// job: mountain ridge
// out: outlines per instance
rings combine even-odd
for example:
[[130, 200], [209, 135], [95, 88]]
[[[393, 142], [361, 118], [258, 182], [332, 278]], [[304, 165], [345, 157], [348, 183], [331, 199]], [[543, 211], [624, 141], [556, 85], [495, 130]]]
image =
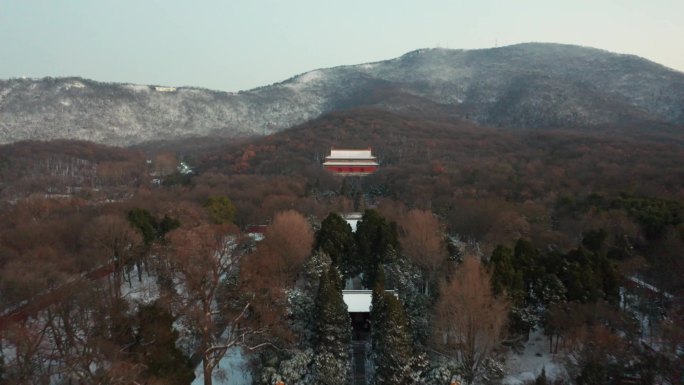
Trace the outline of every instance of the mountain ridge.
[[78, 77], [0, 80], [0, 144], [29, 139], [46, 140], [59, 138], [84, 139], [106, 144], [127, 145], [162, 139], [173, 139], [208, 136], [236, 137], [274, 133], [336, 110], [363, 107], [384, 108], [395, 112], [442, 114], [468, 119], [483, 125], [515, 128], [598, 127], [608, 125], [661, 123], [684, 125], [684, 73], [633, 55], [613, 53], [599, 49], [551, 43], [525, 43], [506, 47], [472, 50], [434, 48], [414, 50], [390, 60], [312, 70], [271, 85], [235, 93], [192, 87], [176, 87], [99, 82]]

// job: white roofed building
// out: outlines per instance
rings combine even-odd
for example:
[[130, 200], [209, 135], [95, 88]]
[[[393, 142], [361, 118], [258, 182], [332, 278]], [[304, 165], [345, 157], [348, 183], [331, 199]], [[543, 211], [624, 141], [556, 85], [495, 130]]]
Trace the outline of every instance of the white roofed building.
[[327, 156], [323, 165], [326, 170], [345, 176], [363, 176], [368, 175], [376, 171], [379, 165], [375, 156], [372, 155], [371, 147], [361, 150], [357, 149], [339, 149], [331, 148], [330, 156]]

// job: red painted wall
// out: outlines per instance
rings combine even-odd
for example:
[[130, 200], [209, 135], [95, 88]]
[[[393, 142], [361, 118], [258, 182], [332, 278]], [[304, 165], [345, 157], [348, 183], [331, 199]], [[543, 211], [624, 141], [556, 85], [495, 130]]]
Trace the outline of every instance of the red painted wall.
[[377, 171], [377, 166], [326, 166], [326, 169], [333, 172], [350, 173], [356, 173], [354, 172], [363, 173], [371, 173]]

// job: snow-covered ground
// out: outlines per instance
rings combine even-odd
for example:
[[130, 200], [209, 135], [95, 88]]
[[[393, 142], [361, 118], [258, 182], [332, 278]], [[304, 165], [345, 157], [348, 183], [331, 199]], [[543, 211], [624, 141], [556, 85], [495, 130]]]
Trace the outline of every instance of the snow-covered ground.
[[138, 304], [149, 304], [155, 301], [159, 296], [159, 288], [156, 282], [156, 277], [145, 272], [141, 274], [141, 280], [138, 279], [138, 275], [137, 268], [134, 268], [131, 274], [131, 282], [125, 282], [122, 286], [122, 297], [127, 299], [132, 302]]
[[[247, 367], [248, 361], [244, 358], [241, 347], [239, 347], [229, 350], [219, 364], [219, 368], [214, 370], [214, 385], [248, 385], [252, 383], [251, 375]], [[138, 281], [137, 271], [135, 268], [131, 273], [131, 282], [122, 284], [122, 293], [123, 297], [134, 303], [141, 304], [148, 304], [154, 302], [159, 296], [159, 288], [156, 282], [156, 277], [145, 272], [142, 275], [142, 281]], [[174, 322], [174, 328], [179, 331], [181, 335], [177, 344], [188, 355], [194, 348], [194, 344], [190, 341], [185, 341], [183, 337], [187, 337], [191, 334], [183, 324], [179, 322]], [[202, 385], [204, 377], [202, 371], [201, 362], [195, 370], [196, 378], [191, 385]]]
[[148, 85], [131, 84], [127, 84], [123, 86], [125, 87], [136, 92], [149, 92], [150, 90], [150, 86]]
[[549, 354], [549, 340], [540, 330], [536, 330], [530, 334], [530, 339], [525, 345], [524, 351], [520, 354], [510, 352], [506, 358], [506, 373], [509, 373], [502, 380], [502, 385], [518, 385], [533, 380], [545, 369], [547, 378], [552, 379], [566, 377], [567, 374], [562, 363], [562, 354]]
[[[252, 378], [247, 366], [247, 361], [242, 353], [242, 349], [238, 347], [228, 351], [219, 364], [219, 368], [214, 371], [213, 380], [213, 385], [248, 385], [252, 384]], [[204, 385], [204, 377], [201, 363], [196, 369], [195, 373], [196, 377], [191, 385]]]
[[320, 82], [324, 80], [325, 76], [325, 72], [321, 70], [314, 70], [302, 74], [295, 77], [293, 82], [285, 83], [285, 86], [296, 91], [303, 91], [306, 87], [310, 87], [312, 84]]

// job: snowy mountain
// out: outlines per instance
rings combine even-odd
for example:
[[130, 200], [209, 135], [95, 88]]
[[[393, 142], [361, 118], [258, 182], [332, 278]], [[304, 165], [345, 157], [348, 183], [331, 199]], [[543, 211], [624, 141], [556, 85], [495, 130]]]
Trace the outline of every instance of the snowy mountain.
[[179, 88], [141, 85], [103, 83], [77, 78], [16, 79], [0, 81], [0, 144], [27, 139], [84, 139], [102, 143], [124, 145], [156, 140], [204, 136], [230, 137], [269, 134], [309, 120], [329, 111], [367, 106], [412, 114], [458, 116], [486, 125], [533, 128], [590, 126], [640, 125], [646, 122], [684, 124], [684, 74], [635, 56], [616, 54], [592, 48], [554, 44], [530, 43], [499, 48], [475, 50], [422, 49], [388, 61], [316, 70], [299, 75], [280, 83], [243, 92], [231, 93], [185, 87]]

